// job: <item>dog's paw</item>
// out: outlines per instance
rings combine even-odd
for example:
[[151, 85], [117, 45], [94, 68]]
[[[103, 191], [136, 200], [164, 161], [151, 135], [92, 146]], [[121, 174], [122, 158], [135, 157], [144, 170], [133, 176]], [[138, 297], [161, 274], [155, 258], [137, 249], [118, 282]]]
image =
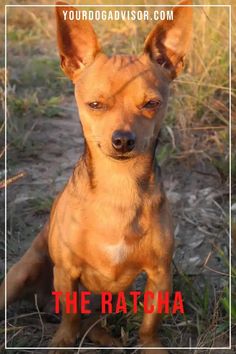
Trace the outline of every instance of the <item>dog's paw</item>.
[[[149, 347], [151, 348], [143, 349], [141, 350], [141, 354], [168, 354], [168, 351], [164, 348], [159, 339], [149, 339], [151, 340], [146, 339], [142, 341], [142, 346], [145, 347]], [[152, 348], [161, 348], [159, 349], [150, 349]]]
[[96, 319], [92, 317], [87, 318], [82, 320], [80, 328], [81, 336], [82, 338], [86, 333], [86, 337], [91, 341], [103, 347], [122, 347], [122, 343], [116, 338], [112, 337], [108, 332], [106, 328], [102, 327], [100, 323], [97, 323], [95, 326], [94, 323]]
[[[72, 335], [72, 331], [65, 330], [65, 328], [59, 328], [53, 337], [50, 343], [49, 343], [49, 353], [51, 354], [62, 353], [59, 349], [50, 349], [51, 348], [69, 347], [73, 347], [75, 344], [77, 335], [73, 334]], [[64, 352], [65, 354], [65, 350], [63, 350], [63, 354]]]
[[93, 342], [99, 344], [100, 346], [115, 347], [122, 347], [122, 343], [116, 338], [112, 337], [105, 329], [99, 326], [97, 326], [91, 330], [88, 334], [88, 338]]

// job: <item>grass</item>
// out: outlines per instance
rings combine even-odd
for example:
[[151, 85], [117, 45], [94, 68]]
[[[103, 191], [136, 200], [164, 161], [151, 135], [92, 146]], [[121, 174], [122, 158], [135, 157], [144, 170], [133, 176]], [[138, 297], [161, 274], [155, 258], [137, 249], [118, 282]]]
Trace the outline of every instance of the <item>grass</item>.
[[[228, 57], [228, 16], [227, 9], [204, 8], [204, 11], [196, 8], [195, 15], [193, 47], [187, 59], [185, 72], [172, 84], [172, 94], [165, 123], [162, 130], [157, 157], [161, 165], [173, 174], [185, 165], [190, 169], [198, 165], [200, 169], [202, 186], [208, 172], [204, 169], [207, 164], [210, 173], [219, 177], [219, 191], [227, 190], [229, 179], [228, 131], [229, 127]], [[22, 9], [13, 9], [9, 10], [8, 29], [8, 142], [9, 177], [15, 177], [26, 165], [24, 161], [37, 160], [43, 148], [35, 143], [39, 119], [65, 119], [68, 114], [67, 105], [71, 98], [73, 91], [72, 84], [62, 75], [56, 50], [53, 9], [24, 9], [26, 15], [22, 16]], [[227, 344], [229, 311], [229, 298], [227, 276], [214, 273], [220, 281], [211, 280], [204, 274], [205, 266], [202, 267], [200, 274], [189, 274], [175, 265], [174, 288], [181, 290], [186, 301], [186, 316], [165, 316], [161, 334], [166, 345], [173, 346], [195, 345], [206, 346]], [[9, 214], [9, 261], [14, 261], [22, 251], [22, 235], [30, 241], [48, 214], [53, 196], [47, 191], [21, 203], [20, 207], [12, 205]], [[139, 53], [142, 49], [142, 44], [153, 23], [139, 22], [138, 24], [125, 21], [109, 23], [95, 23], [95, 28], [106, 53]], [[30, 310], [25, 306], [25, 312], [19, 314], [14, 307], [12, 326], [8, 328], [11, 345], [33, 345], [40, 341], [42, 330], [37, 311], [29, 317], [23, 315]], [[133, 316], [131, 312], [127, 315], [111, 316], [104, 321], [122, 341], [126, 345], [134, 345], [138, 326], [141, 320], [142, 304], [138, 316]], [[225, 237], [228, 231], [227, 193], [215, 201], [224, 212], [224, 220], [220, 226], [206, 232], [217, 233]], [[233, 119], [232, 180], [232, 186], [234, 193], [232, 200], [235, 204], [236, 182], [236, 127]], [[234, 298], [236, 291], [236, 270], [233, 264], [232, 273], [232, 320], [234, 328], [236, 323], [236, 304]], [[3, 62], [0, 58], [0, 109], [3, 109], [4, 101], [3, 93], [4, 73]], [[228, 266], [225, 254], [217, 248], [216, 252], [223, 273], [228, 273]], [[235, 78], [233, 73], [232, 80], [232, 99], [235, 103], [236, 92], [234, 88]], [[0, 130], [0, 138], [3, 143], [4, 125]], [[44, 341], [46, 345], [50, 335], [45, 335]], [[3, 256], [3, 244], [0, 244], [0, 252]], [[232, 40], [233, 44], [236, 38], [234, 30]], [[236, 225], [236, 217], [233, 213], [233, 221]], [[3, 162], [3, 153], [1, 152], [1, 165]], [[3, 165], [0, 172], [3, 179]], [[217, 214], [214, 223], [218, 225]], [[48, 3], [42, 0], [37, 3]], [[177, 219], [181, 221], [180, 213]], [[221, 4], [220, 0], [214, 2]], [[235, 59], [233, 52], [233, 64]], [[193, 208], [190, 213], [194, 214]]]
[[[164, 316], [161, 334], [165, 342], [166, 346], [174, 346], [178, 347], [183, 346], [194, 346], [205, 347], [214, 345], [219, 339], [223, 340], [225, 335], [227, 338], [229, 319], [228, 294], [228, 286], [216, 294], [216, 289], [213, 289], [207, 278], [203, 276], [193, 277], [185, 273], [179, 271], [175, 265], [174, 288], [180, 290], [183, 294], [185, 314], [174, 315], [170, 314]], [[142, 317], [143, 310], [142, 299], [140, 299], [138, 315], [134, 315], [132, 311], [132, 304], [128, 305], [130, 310], [126, 316], [120, 314], [120, 318], [115, 317], [110, 319], [110, 328], [114, 328], [114, 335], [122, 336], [122, 330], [125, 334], [125, 341], [124, 345], [135, 343], [136, 338], [133, 332], [137, 333]], [[235, 290], [236, 283], [235, 276], [233, 285]], [[214, 294], [214, 300], [212, 301], [211, 294]], [[171, 306], [174, 303], [172, 298]], [[198, 282], [201, 277], [201, 283]], [[120, 329], [120, 333], [116, 332]], [[235, 274], [235, 269], [232, 270]], [[233, 313], [233, 320], [235, 318]], [[119, 322], [120, 327], [117, 326]]]
[[[185, 300], [184, 306], [186, 313], [183, 315], [165, 315], [163, 321], [162, 328], [160, 333], [164, 344], [167, 346], [199, 346], [199, 347], [227, 345], [228, 328], [229, 318], [228, 295], [228, 287], [220, 291], [213, 288], [209, 283], [208, 278], [203, 276], [199, 277], [192, 277], [177, 270], [174, 279], [174, 287], [181, 291]], [[123, 346], [133, 346], [137, 345], [137, 334], [141, 322], [143, 310], [142, 298], [139, 299], [138, 313], [134, 315], [132, 311], [132, 306], [131, 301], [127, 300], [128, 306], [128, 313], [125, 315], [122, 313], [115, 315], [104, 316], [102, 322], [103, 326], [109, 329], [116, 338], [120, 338]], [[9, 338], [12, 338], [8, 345], [31, 346], [38, 344], [41, 334], [40, 322], [37, 312], [32, 309], [27, 309], [28, 316], [25, 314], [26, 308], [20, 314], [16, 315], [11, 319], [16, 321], [16, 324], [9, 328]], [[55, 322], [50, 315], [42, 313], [44, 322], [49, 320]], [[46, 344], [49, 339], [50, 332], [44, 334], [42, 345]], [[233, 267], [233, 292], [236, 288], [235, 275], [236, 269]], [[94, 345], [85, 338], [83, 345], [90, 346]], [[235, 309], [233, 306], [232, 318], [235, 322]], [[181, 351], [176, 350], [175, 353], [181, 353]], [[36, 336], [32, 339], [32, 333]], [[200, 277], [202, 281], [199, 283]], [[80, 345], [80, 340], [77, 344]], [[29, 342], [29, 335], [31, 339]]]

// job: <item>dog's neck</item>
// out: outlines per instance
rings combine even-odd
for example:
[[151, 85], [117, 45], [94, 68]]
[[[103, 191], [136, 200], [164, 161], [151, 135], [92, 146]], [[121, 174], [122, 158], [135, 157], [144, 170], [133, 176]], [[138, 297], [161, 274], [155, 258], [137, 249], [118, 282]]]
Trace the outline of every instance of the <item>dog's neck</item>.
[[150, 151], [145, 154], [137, 156], [137, 157], [125, 160], [118, 160], [105, 156], [100, 150], [91, 150], [87, 144], [85, 144], [85, 150], [83, 155], [83, 159], [86, 167], [90, 188], [95, 190], [95, 189], [113, 193], [119, 193], [123, 194], [121, 190], [140, 190], [140, 192], [146, 192], [151, 189], [152, 189], [155, 184], [156, 173], [155, 146]]
[[[146, 226], [146, 217], [153, 208], [153, 205], [161, 203], [163, 197], [162, 188], [160, 181], [160, 174], [156, 165], [154, 151], [128, 160], [121, 161], [112, 159], [107, 157], [100, 152], [96, 150], [91, 151], [87, 145], [84, 152], [79, 162], [70, 181], [70, 191], [79, 201], [80, 207], [85, 218], [89, 215], [93, 215], [95, 222], [106, 229], [108, 224], [113, 231], [112, 235], [114, 243], [119, 241], [134, 234], [140, 237], [145, 235]], [[132, 240], [137, 239], [132, 237]]]

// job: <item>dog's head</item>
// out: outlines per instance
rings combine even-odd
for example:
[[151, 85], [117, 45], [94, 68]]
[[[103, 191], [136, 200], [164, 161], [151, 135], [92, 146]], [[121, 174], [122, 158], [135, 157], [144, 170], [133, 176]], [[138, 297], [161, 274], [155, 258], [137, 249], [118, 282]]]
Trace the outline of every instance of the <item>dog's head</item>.
[[143, 53], [139, 56], [117, 55], [109, 57], [102, 53], [95, 33], [89, 21], [65, 18], [65, 11], [77, 11], [72, 7], [67, 7], [65, 3], [57, 2], [61, 6], [56, 8], [58, 47], [61, 59], [61, 66], [66, 75], [72, 80], [75, 86], [75, 94], [85, 138], [90, 148], [100, 152], [104, 155], [116, 159], [128, 159], [152, 151], [155, 145], [167, 104], [169, 83], [182, 71], [183, 62], [190, 43], [192, 31], [192, 8], [184, 5], [189, 5], [192, 1], [184, 0], [173, 8], [173, 20], [166, 20], [158, 22], [145, 41]]

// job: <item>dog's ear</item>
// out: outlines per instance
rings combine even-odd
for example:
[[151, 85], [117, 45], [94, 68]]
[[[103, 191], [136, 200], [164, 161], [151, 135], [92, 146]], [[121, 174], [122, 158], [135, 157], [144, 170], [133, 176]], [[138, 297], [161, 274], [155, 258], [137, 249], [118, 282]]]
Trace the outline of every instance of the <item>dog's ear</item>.
[[76, 20], [76, 9], [70, 6], [66, 3], [58, 1], [55, 5], [61, 5], [56, 7], [57, 36], [58, 45], [61, 62], [61, 66], [66, 75], [72, 80], [76, 70], [81, 69], [92, 62], [100, 49], [95, 32], [90, 22], [85, 20]]
[[158, 22], [146, 39], [145, 44], [144, 52], [148, 54], [154, 62], [162, 66], [169, 71], [171, 79], [173, 79], [182, 71], [184, 64], [184, 59], [190, 45], [192, 34], [192, 6], [186, 7], [183, 5], [191, 5], [192, 1], [188, 0], [184, 0], [173, 7], [173, 20], [166, 20]]

